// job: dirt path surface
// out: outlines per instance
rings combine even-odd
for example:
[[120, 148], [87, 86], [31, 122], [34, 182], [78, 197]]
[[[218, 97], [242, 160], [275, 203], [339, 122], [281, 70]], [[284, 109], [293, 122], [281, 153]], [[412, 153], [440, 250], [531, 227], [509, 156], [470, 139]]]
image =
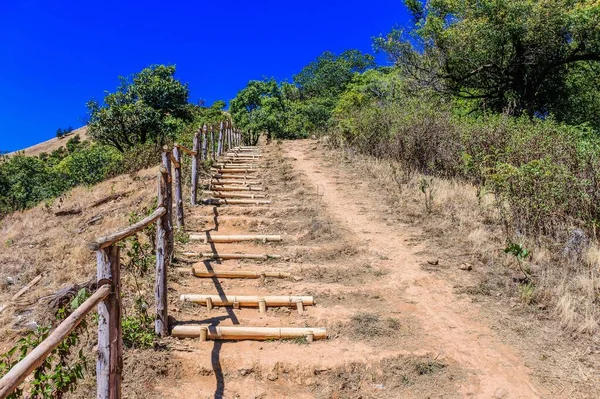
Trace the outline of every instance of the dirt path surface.
[[[194, 266], [214, 270], [284, 271], [293, 274], [289, 279], [264, 278], [259, 280], [201, 279], [185, 275], [174, 275], [169, 284], [170, 312], [179, 324], [195, 324], [327, 328], [329, 339], [308, 344], [304, 340], [281, 341], [208, 341], [170, 339], [171, 361], [178, 372], [157, 380], [153, 387], [154, 397], [225, 398], [521, 398], [552, 397], [543, 388], [532, 383], [531, 372], [514, 348], [504, 343], [481, 317], [479, 306], [466, 297], [455, 294], [451, 283], [422, 268], [428, 259], [422, 253], [422, 246], [405, 226], [387, 221], [373, 204], [375, 200], [361, 182], [353, 181], [344, 171], [329, 164], [308, 140], [263, 146], [262, 180], [273, 203], [268, 206], [206, 206], [188, 210], [188, 231], [226, 234], [282, 234], [284, 243], [202, 244], [191, 241], [177, 251], [207, 251], [281, 254], [282, 259], [265, 261], [196, 262], [177, 256], [180, 267]], [[254, 309], [216, 308], [209, 312], [205, 307], [179, 302], [180, 294], [257, 295], [313, 295], [317, 303], [302, 314], [287, 308], [269, 308], [265, 315]]]
[[332, 216], [373, 250], [385, 254], [389, 261], [390, 274], [383, 285], [378, 284], [381, 294], [388, 299], [391, 306], [403, 312], [409, 312], [418, 318], [425, 333], [417, 337], [424, 348], [437, 351], [458, 362], [469, 374], [469, 378], [460, 388], [461, 394], [479, 397], [517, 397], [530, 398], [540, 396], [540, 391], [533, 386], [529, 377], [530, 371], [512, 348], [502, 344], [491, 329], [480, 322], [478, 307], [467, 298], [456, 298], [450, 284], [424, 271], [420, 265], [427, 260], [418, 256], [422, 248], [418, 245], [407, 246], [410, 236], [402, 233], [402, 226], [391, 226], [382, 222], [374, 210], [370, 210], [369, 204], [374, 199], [350, 181], [336, 178], [335, 173], [323, 165], [323, 160], [311, 155], [312, 143], [304, 142], [286, 146], [286, 154], [293, 159], [293, 167], [304, 173], [306, 178], [313, 184], [324, 188], [322, 199]]

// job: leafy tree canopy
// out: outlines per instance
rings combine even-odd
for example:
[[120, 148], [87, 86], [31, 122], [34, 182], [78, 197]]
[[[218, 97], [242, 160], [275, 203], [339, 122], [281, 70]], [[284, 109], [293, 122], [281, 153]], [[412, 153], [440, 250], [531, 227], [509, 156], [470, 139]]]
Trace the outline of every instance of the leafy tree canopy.
[[361, 73], [370, 68], [375, 66], [374, 59], [372, 55], [362, 53], [358, 50], [352, 49], [345, 51], [337, 57], [334, 53], [326, 51], [302, 69], [301, 72], [293, 77], [294, 83], [298, 86], [300, 94], [305, 97], [316, 97], [335, 96], [340, 94], [351, 80], [355, 73]]
[[122, 152], [138, 144], [143, 144], [147, 142], [154, 142], [161, 146], [168, 138], [173, 137], [182, 121], [188, 121], [192, 119], [191, 107], [188, 103], [189, 90], [187, 84], [183, 84], [174, 77], [176, 66], [155, 65], [145, 69], [129, 78], [120, 77], [121, 83], [116, 92], [107, 94], [104, 99], [104, 107], [94, 101], [87, 102], [90, 114], [89, 133], [97, 142], [113, 146]]
[[270, 137], [275, 136], [280, 136], [283, 132], [284, 125], [283, 121], [284, 103], [283, 96], [280, 87], [274, 79], [266, 79], [261, 81], [256, 80], [250, 81], [246, 87], [240, 91], [237, 95], [231, 102], [230, 111], [236, 125], [244, 129], [249, 129], [253, 131], [266, 132]]
[[[596, 0], [464, 0], [432, 0], [425, 3], [417, 0], [404, 0], [413, 16], [413, 27], [408, 31], [394, 30], [386, 36], [375, 39], [376, 48], [386, 51], [392, 59], [420, 84], [432, 87], [439, 91], [475, 101], [485, 108], [517, 115], [523, 113], [533, 116], [554, 113], [560, 117], [564, 112], [565, 98], [575, 95], [573, 88], [587, 85], [582, 82], [593, 75], [597, 76], [600, 57], [600, 7]], [[588, 95], [589, 100], [595, 103], [591, 109], [598, 109], [598, 95]], [[577, 118], [571, 111], [565, 118]], [[588, 84], [594, 84], [597, 92], [597, 78]]]

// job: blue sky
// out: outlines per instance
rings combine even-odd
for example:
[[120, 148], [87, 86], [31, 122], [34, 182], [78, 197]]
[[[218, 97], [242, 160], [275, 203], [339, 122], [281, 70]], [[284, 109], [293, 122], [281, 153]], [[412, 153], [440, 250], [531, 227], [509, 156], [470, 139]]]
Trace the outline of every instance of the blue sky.
[[17, 0], [0, 2], [0, 150], [10, 151], [20, 149], [54, 137], [57, 128], [79, 127], [86, 116], [85, 104], [91, 97], [101, 101], [104, 91], [113, 91], [118, 84], [118, 75], [127, 76], [153, 64], [177, 64], [177, 78], [190, 85], [192, 102], [205, 98], [208, 104], [219, 99], [228, 101], [250, 80], [264, 77], [289, 78], [325, 50], [339, 53], [351, 47], [372, 53], [371, 38], [389, 31], [392, 27], [407, 24], [408, 17], [401, 0], [345, 1], [212, 1], [121, 1], [105, 0], [96, 2], [70, 1]]

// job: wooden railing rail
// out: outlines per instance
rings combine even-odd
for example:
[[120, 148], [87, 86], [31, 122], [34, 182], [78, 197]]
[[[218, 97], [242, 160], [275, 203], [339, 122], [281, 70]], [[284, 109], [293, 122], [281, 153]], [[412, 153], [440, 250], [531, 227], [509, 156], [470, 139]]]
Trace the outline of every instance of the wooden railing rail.
[[166, 213], [166, 209], [164, 206], [160, 206], [150, 215], [136, 223], [118, 232], [94, 240], [89, 246], [91, 250], [97, 250], [108, 247], [143, 230]]
[[98, 288], [94, 294], [90, 297], [72, 313], [39, 345], [17, 364], [6, 374], [0, 379], [0, 398], [5, 398], [17, 388], [47, 357], [83, 320], [86, 315], [91, 312], [96, 305], [107, 297], [111, 290], [111, 285], [105, 285]]

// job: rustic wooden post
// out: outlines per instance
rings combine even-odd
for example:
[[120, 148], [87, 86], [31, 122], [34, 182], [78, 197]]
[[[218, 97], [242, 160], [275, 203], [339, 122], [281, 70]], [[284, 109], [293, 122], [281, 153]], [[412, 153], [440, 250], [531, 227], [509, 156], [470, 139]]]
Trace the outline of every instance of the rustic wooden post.
[[98, 341], [96, 374], [97, 378], [97, 399], [119, 399], [121, 396], [122, 366], [122, 340], [121, 321], [119, 246], [115, 244], [105, 248], [100, 248], [97, 252], [97, 283], [98, 287], [108, 284], [112, 287], [111, 293], [98, 305]]
[[208, 144], [207, 127], [205, 124], [202, 129], [202, 155], [201, 160], [205, 162], [208, 158], [208, 153], [207, 155], [208, 148]]
[[220, 127], [218, 139], [217, 156], [219, 156], [222, 154], [223, 146], [223, 123], [221, 120], [220, 125]]
[[[199, 162], [201, 157], [200, 148], [200, 136], [201, 130], [199, 130], [194, 137], [193, 149], [194, 153], [192, 157], [191, 185], [191, 200], [190, 198], [191, 205], [196, 205], [197, 199], [198, 173]], [[206, 148], [203, 148], [204, 153]]]
[[[155, 282], [155, 300], [156, 306], [155, 333], [163, 337], [168, 334], [168, 314], [167, 291], [167, 265], [169, 256], [168, 251], [167, 227], [170, 223], [166, 212], [157, 220], [156, 243], [156, 259]], [[158, 192], [158, 205], [167, 208], [168, 198], [169, 176], [165, 169], [159, 173]]]
[[166, 233], [168, 245], [167, 246], [167, 259], [169, 260], [173, 257], [174, 245], [173, 216], [172, 192], [171, 163], [167, 146], [164, 146], [162, 156], [162, 166], [166, 172], [167, 176], [167, 183], [164, 195], [164, 201], [167, 212], [166, 214], [167, 218], [167, 224], [163, 227]]
[[211, 125], [210, 128], [210, 148], [211, 160], [215, 160], [216, 156], [215, 155], [215, 142], [213, 125]]
[[175, 204], [177, 223], [177, 228], [181, 230], [184, 226], [184, 213], [182, 193], [181, 174], [181, 152], [176, 142], [172, 151], [173, 153], [174, 175], [175, 197]]
[[232, 148], [232, 126], [231, 121], [228, 120], [227, 123], [227, 144], [228, 148], [226, 149], [231, 150]]

